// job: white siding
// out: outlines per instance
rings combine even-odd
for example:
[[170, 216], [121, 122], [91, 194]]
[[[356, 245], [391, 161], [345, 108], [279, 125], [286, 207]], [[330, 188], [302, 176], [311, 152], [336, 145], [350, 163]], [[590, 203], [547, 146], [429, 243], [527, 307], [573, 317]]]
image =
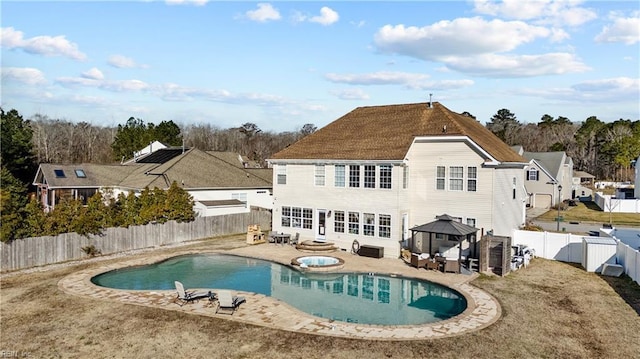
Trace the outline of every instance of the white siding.
[[[495, 235], [506, 236], [511, 236], [514, 230], [519, 228], [524, 224], [525, 218], [525, 201], [527, 196], [522, 181], [522, 169], [516, 168], [499, 168], [494, 170], [494, 190], [491, 229], [493, 229]], [[514, 186], [513, 181], [514, 177], [516, 181], [515, 189], [516, 193], [514, 200], [513, 193]]]
[[[314, 179], [315, 164], [287, 164], [287, 185], [279, 185], [274, 180], [274, 189], [273, 230], [286, 233], [300, 233], [300, 241], [317, 239], [316, 230], [317, 210], [322, 209], [333, 212], [326, 221], [326, 240], [334, 243], [342, 249], [350, 250], [354, 240], [358, 240], [360, 245], [367, 244], [385, 247], [385, 256], [396, 258], [400, 253], [399, 241], [401, 234], [401, 217], [399, 213], [399, 193], [402, 189], [402, 166], [392, 166], [392, 189], [378, 189], [379, 177], [379, 168], [376, 168], [376, 188], [363, 188], [361, 183], [359, 188], [350, 188], [348, 184], [348, 163], [346, 167], [346, 182], [345, 187], [339, 188], [334, 187], [334, 163], [327, 163], [325, 167], [325, 186], [316, 186]], [[314, 224], [312, 229], [295, 228], [282, 226], [282, 214], [281, 210], [283, 206], [309, 208], [313, 210]], [[334, 228], [334, 214], [336, 210], [347, 212], [351, 211], [360, 213], [360, 234], [348, 234], [348, 217], [345, 222], [345, 233], [335, 233]], [[378, 217], [381, 213], [391, 215], [391, 238], [378, 238]], [[372, 213], [376, 215], [376, 225], [375, 236], [364, 236], [362, 232], [363, 213]], [[361, 169], [361, 179], [363, 175], [363, 169]], [[374, 164], [362, 162], [362, 164]]]
[[[434, 221], [437, 215], [447, 214], [453, 217], [460, 217], [465, 225], [467, 218], [474, 218], [476, 222], [476, 228], [492, 229], [492, 208], [491, 204], [494, 193], [493, 177], [495, 169], [483, 167], [484, 159], [463, 142], [439, 143], [429, 142], [427, 143], [414, 143], [407, 155], [410, 171], [410, 227], [416, 226]], [[449, 191], [448, 172], [450, 166], [463, 166], [465, 177], [463, 191]], [[477, 183], [475, 192], [467, 191], [466, 175], [468, 167], [477, 167]], [[436, 166], [445, 166], [447, 174], [445, 185], [445, 190], [436, 190]]]

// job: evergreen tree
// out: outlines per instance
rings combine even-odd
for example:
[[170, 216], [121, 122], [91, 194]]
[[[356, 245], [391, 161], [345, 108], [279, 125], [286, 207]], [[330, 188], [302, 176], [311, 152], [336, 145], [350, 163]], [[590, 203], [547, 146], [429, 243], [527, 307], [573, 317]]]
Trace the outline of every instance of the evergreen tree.
[[9, 170], [12, 175], [20, 181], [25, 184], [31, 183], [35, 175], [36, 167], [32, 150], [32, 139], [33, 133], [28, 120], [26, 122], [19, 113], [14, 108], [7, 113], [0, 107], [0, 154], [0, 166]]
[[1, 222], [0, 231], [0, 241], [7, 242], [18, 238], [22, 238], [25, 232], [23, 223], [25, 215], [24, 209], [27, 203], [27, 190], [25, 185], [12, 175], [7, 168], [3, 167], [0, 170], [0, 218]]
[[168, 190], [166, 198], [167, 218], [169, 220], [175, 220], [179, 222], [189, 222], [195, 220], [195, 213], [193, 209], [194, 204], [193, 199], [189, 193], [183, 189], [174, 181]]

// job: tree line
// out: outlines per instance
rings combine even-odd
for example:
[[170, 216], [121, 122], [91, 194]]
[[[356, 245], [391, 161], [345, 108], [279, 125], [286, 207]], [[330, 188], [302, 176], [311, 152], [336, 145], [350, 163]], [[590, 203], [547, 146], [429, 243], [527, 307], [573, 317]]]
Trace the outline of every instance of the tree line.
[[543, 115], [538, 123], [520, 123], [512, 112], [507, 109], [500, 109], [485, 126], [510, 146], [522, 145], [525, 151], [536, 152], [564, 151], [573, 159], [574, 169], [588, 172], [601, 180], [626, 181], [633, 181], [634, 177], [633, 164], [640, 154], [640, 121], [622, 120], [606, 123], [593, 116], [579, 123], [572, 122], [568, 118], [560, 116], [555, 118], [547, 114]]

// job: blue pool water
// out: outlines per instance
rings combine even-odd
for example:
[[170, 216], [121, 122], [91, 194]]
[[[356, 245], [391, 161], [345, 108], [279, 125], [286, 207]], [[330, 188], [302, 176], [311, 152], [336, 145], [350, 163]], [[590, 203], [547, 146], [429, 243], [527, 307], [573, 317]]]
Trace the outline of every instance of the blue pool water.
[[214, 289], [228, 289], [258, 293], [281, 300], [300, 310], [316, 316], [346, 322], [382, 325], [411, 325], [429, 323], [447, 319], [463, 312], [467, 305], [464, 296], [449, 288], [431, 282], [391, 276], [356, 273], [303, 273], [278, 263], [230, 255], [208, 254], [179, 256], [154, 264], [111, 271], [92, 278], [94, 284], [106, 287], [131, 290], [175, 290], [174, 281], [181, 281], [186, 288]]

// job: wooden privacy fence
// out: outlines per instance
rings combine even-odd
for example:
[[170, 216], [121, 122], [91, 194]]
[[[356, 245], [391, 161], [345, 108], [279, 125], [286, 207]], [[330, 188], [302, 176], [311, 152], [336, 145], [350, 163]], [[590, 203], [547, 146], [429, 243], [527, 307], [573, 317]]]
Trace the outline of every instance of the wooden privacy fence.
[[88, 256], [81, 248], [92, 245], [103, 254], [111, 254], [125, 251], [173, 244], [216, 236], [242, 233], [246, 232], [249, 225], [257, 224], [264, 228], [271, 228], [271, 213], [267, 211], [252, 211], [248, 213], [232, 214], [207, 217], [197, 217], [193, 222], [183, 223], [172, 221], [162, 224], [150, 224], [142, 226], [131, 226], [127, 228], [108, 228], [100, 235], [81, 236], [75, 233], [67, 233], [56, 236], [36, 237], [16, 240], [8, 243], [0, 243], [0, 270], [7, 271], [28, 268], [72, 260], [82, 259]]

